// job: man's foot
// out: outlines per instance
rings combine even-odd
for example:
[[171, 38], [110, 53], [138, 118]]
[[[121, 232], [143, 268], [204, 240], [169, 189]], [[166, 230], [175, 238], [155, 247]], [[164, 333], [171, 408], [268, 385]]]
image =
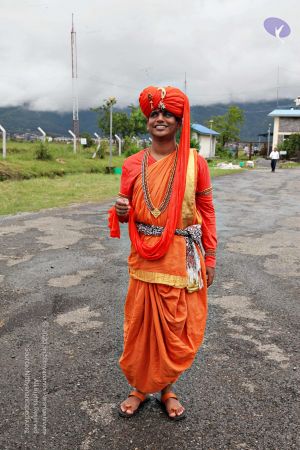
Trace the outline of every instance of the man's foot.
[[162, 393], [161, 399], [161, 403], [166, 413], [171, 420], [180, 420], [186, 417], [185, 410], [185, 409], [178, 400], [176, 396], [173, 392], [170, 391], [163, 394]]
[[178, 400], [179, 399], [172, 398], [170, 398], [165, 401], [165, 406], [170, 418], [171, 417], [180, 416], [185, 410], [185, 409]]
[[145, 395], [140, 392], [135, 390], [131, 392], [126, 400], [121, 403], [119, 410], [119, 414], [123, 417], [132, 417], [138, 410], [142, 403], [144, 403], [147, 398]]

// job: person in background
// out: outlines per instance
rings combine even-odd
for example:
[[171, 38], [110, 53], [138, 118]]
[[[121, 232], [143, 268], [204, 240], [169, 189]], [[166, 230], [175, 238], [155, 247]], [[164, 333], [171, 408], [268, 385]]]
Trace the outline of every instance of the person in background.
[[276, 165], [278, 160], [279, 160], [280, 156], [278, 151], [276, 147], [271, 151], [269, 157], [271, 160], [271, 171], [274, 172], [275, 172]]

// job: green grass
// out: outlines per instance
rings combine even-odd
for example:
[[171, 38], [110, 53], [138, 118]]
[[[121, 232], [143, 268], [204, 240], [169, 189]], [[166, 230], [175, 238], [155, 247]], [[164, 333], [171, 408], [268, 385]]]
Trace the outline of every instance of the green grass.
[[[73, 203], [98, 202], [113, 198], [119, 192], [120, 175], [92, 174], [82, 173], [53, 178], [45, 177], [41, 177], [28, 180], [14, 181], [4, 181], [0, 183], [0, 215], [6, 215], [29, 211], [36, 211], [47, 208], [68, 206]], [[233, 174], [233, 172], [238, 172], [243, 170], [231, 170], [211, 169], [211, 177]]]
[[120, 175], [90, 174], [76, 174], [53, 179], [46, 177], [20, 181], [5, 181], [0, 184], [0, 215], [5, 215], [28, 211], [37, 211], [41, 209], [66, 206], [73, 203], [86, 202], [99, 202], [113, 197], [118, 193], [120, 180]]
[[[66, 144], [62, 144], [50, 143], [48, 147], [53, 160], [45, 161], [36, 159], [35, 155], [38, 144], [32, 143], [15, 142], [9, 141], [7, 148], [7, 158], [4, 160], [0, 157], [0, 181], [9, 180], [21, 180], [42, 177], [48, 177], [63, 176], [67, 174], [90, 173], [105, 173], [105, 167], [109, 165], [109, 157], [107, 154], [105, 159], [92, 158], [95, 148], [86, 149], [80, 146], [76, 154], [73, 153], [73, 146]], [[125, 156], [113, 156], [112, 162], [112, 166], [121, 167]]]
[[289, 169], [298, 168], [300, 167], [300, 163], [298, 162], [285, 161], [281, 161], [280, 163], [279, 161], [279, 167], [282, 169]]
[[[95, 148], [85, 149], [79, 146], [77, 154], [73, 153], [72, 145], [50, 143], [49, 148], [52, 158], [49, 162], [35, 159], [37, 144], [9, 141], [6, 160], [0, 159], [0, 181], [0, 197], [0, 215], [5, 215], [28, 211], [36, 211], [47, 208], [66, 206], [73, 203], [98, 202], [115, 197], [119, 190], [120, 175], [105, 175], [105, 167], [109, 165], [109, 158], [107, 154], [104, 160], [91, 158]], [[217, 162], [211, 162], [210, 167], [212, 177], [235, 173], [244, 170], [223, 170], [215, 167]], [[121, 167], [125, 157], [114, 156], [112, 160], [112, 166]]]
[[244, 171], [248, 169], [221, 169], [214, 167], [210, 167], [210, 172], [211, 178], [227, 175], [229, 175], [235, 173], [239, 173]]

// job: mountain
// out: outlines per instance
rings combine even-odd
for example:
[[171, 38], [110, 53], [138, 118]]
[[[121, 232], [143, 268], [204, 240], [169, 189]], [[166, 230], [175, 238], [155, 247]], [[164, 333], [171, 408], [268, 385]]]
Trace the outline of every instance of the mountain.
[[[269, 123], [273, 124], [273, 119], [267, 115], [273, 110], [280, 108], [289, 108], [295, 106], [291, 99], [280, 99], [278, 107], [276, 100], [272, 101], [246, 102], [243, 103], [235, 102], [231, 104], [241, 108], [244, 112], [245, 121], [243, 127], [241, 128], [240, 139], [243, 141], [258, 141], [258, 134], [267, 133]], [[206, 121], [213, 116], [225, 114], [230, 104], [213, 104], [215, 105], [203, 106], [191, 106], [191, 122], [205, 124]]]
[[[68, 135], [68, 131], [72, 126], [72, 114], [44, 111], [34, 111], [30, 110], [25, 107], [4, 107], [0, 109], [0, 124], [5, 127], [7, 131], [11, 133], [16, 132], [22, 133], [27, 132], [37, 132], [37, 127], [41, 127], [50, 135]], [[241, 140], [245, 141], [249, 140], [258, 141], [257, 135], [261, 133], [267, 133], [269, 123], [272, 123], [272, 119], [267, 114], [278, 107], [275, 99], [274, 101], [244, 102], [246, 103], [232, 103], [244, 110], [245, 118], [245, 122], [241, 130]], [[227, 111], [229, 104], [222, 104], [220, 103], [207, 106], [191, 106], [191, 123], [197, 123], [204, 124], [213, 116], [218, 115], [222, 115]], [[99, 131], [97, 124], [97, 113], [87, 110], [79, 112], [80, 126], [81, 132], [88, 132], [92, 134]], [[279, 108], [288, 108], [294, 105], [291, 99], [281, 99], [279, 102]]]
[[[5, 108], [0, 108], [0, 123], [9, 133], [16, 133], [33, 132], [39, 134], [36, 127], [41, 127], [49, 135], [62, 135], [67, 136], [70, 128], [72, 129], [72, 113], [65, 113], [42, 111], [33, 111], [23, 107], [7, 107]], [[90, 111], [80, 111], [80, 126], [81, 132], [88, 131], [86, 132], [93, 133], [99, 131], [97, 124], [97, 113]]]

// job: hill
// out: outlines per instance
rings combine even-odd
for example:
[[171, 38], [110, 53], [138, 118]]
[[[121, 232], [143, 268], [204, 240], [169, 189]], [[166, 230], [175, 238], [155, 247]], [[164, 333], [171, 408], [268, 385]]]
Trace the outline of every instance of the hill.
[[[72, 113], [63, 113], [43, 111], [34, 111], [30, 110], [25, 107], [6, 107], [0, 109], [0, 122], [10, 133], [15, 132], [37, 132], [37, 127], [41, 127], [50, 135], [68, 135], [68, 130], [72, 125]], [[261, 133], [267, 133], [268, 124], [273, 122], [267, 114], [277, 107], [277, 101], [272, 101], [245, 102], [246, 103], [232, 103], [243, 109], [245, 114], [245, 122], [241, 132], [241, 140], [258, 140], [257, 135]], [[225, 113], [229, 105], [220, 103], [207, 106], [191, 106], [191, 121], [203, 124], [211, 117], [217, 115], [221, 115]], [[97, 124], [97, 114], [88, 110], [79, 112], [81, 132], [88, 132], [92, 134], [96, 131], [99, 132]], [[289, 99], [281, 99], [279, 103], [279, 107], [291, 107], [293, 102]]]
[[[291, 99], [281, 99], [277, 107], [277, 100], [271, 101], [248, 102], [242, 103], [236, 102], [232, 103], [233, 105], [238, 106], [244, 111], [245, 121], [240, 134], [241, 141], [258, 141], [258, 134], [267, 133], [269, 123], [273, 123], [273, 119], [267, 116], [271, 111], [279, 107], [288, 108], [294, 105]], [[204, 124], [211, 117], [217, 115], [223, 115], [231, 104], [214, 104], [215, 105], [203, 106], [191, 106], [191, 120], [194, 122]]]

